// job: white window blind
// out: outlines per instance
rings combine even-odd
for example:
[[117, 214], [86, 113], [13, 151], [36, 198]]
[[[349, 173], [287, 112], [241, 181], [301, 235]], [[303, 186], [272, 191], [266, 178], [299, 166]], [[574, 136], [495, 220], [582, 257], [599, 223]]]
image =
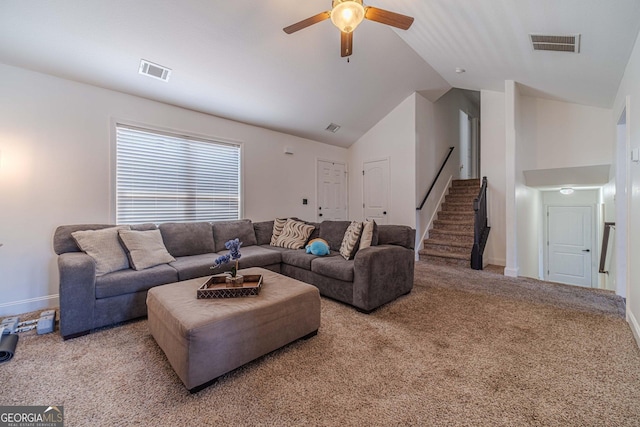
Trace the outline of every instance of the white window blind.
[[117, 223], [121, 224], [199, 221], [216, 221], [240, 219], [240, 149], [238, 145], [194, 139], [117, 125], [116, 208]]

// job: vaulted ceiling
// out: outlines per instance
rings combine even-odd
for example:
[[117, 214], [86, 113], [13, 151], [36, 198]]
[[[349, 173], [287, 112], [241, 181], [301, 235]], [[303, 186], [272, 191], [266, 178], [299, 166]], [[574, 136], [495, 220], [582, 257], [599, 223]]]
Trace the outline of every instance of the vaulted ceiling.
[[[331, 0], [180, 0], [3, 0], [0, 4], [0, 62], [127, 93], [347, 148], [411, 93], [417, 91], [433, 101], [452, 87], [503, 91], [505, 80], [516, 80], [534, 95], [610, 109], [640, 26], [640, 0], [372, 0], [366, 4], [416, 17], [413, 26], [406, 32], [367, 20], [354, 32], [354, 52], [349, 61], [340, 57], [340, 33], [328, 20], [287, 36], [281, 28], [330, 8]], [[558, 35], [581, 34], [580, 54], [532, 51], [529, 33]], [[172, 68], [171, 80], [166, 83], [137, 74], [141, 58]], [[330, 122], [342, 126], [335, 134], [324, 130]], [[467, 70], [456, 74], [456, 67]]]

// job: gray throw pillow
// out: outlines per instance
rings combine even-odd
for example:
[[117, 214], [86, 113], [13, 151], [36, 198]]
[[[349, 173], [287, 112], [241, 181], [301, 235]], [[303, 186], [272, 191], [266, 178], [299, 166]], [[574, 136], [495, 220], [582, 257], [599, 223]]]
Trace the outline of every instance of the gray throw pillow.
[[119, 226], [96, 230], [92, 230], [76, 231], [71, 234], [80, 249], [94, 259], [96, 263], [96, 276], [100, 276], [111, 272], [129, 268], [129, 264], [126, 252], [120, 243], [118, 236], [119, 230], [129, 230], [131, 226]]
[[136, 270], [141, 270], [155, 266], [175, 261], [175, 258], [169, 254], [164, 244], [160, 230], [137, 231], [129, 230], [120, 230], [119, 235], [128, 252], [130, 264]]

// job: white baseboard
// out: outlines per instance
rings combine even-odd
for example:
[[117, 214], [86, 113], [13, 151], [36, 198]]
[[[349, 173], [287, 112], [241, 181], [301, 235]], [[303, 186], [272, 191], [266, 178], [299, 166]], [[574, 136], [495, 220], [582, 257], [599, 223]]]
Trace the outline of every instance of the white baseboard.
[[627, 310], [627, 320], [629, 324], [637, 344], [639, 348], [640, 346], [640, 326], [637, 320], [633, 314], [628, 308]]
[[509, 268], [505, 267], [504, 271], [504, 275], [508, 277], [518, 277], [519, 275], [519, 268]]
[[0, 304], [0, 316], [12, 316], [30, 312], [59, 306], [59, 294], [47, 296], [11, 302]]
[[485, 259], [488, 264], [499, 266], [500, 266], [504, 267], [506, 264], [506, 260], [501, 258], [498, 258], [490, 257]]

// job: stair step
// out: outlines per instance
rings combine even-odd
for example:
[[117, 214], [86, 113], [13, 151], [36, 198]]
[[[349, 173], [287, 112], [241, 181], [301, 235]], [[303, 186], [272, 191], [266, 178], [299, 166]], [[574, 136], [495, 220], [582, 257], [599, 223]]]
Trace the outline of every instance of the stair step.
[[445, 202], [450, 203], [470, 203], [472, 204], [476, 196], [472, 194], [447, 194], [445, 197]]
[[473, 242], [474, 238], [474, 232], [472, 231], [470, 232], [462, 230], [452, 230], [434, 229], [430, 229], [429, 232], [429, 238], [440, 240], [470, 241]]
[[452, 180], [452, 185], [453, 187], [466, 186], [475, 186], [480, 187], [480, 179], [468, 179], [464, 180], [456, 179], [457, 180]]
[[462, 203], [456, 202], [445, 202], [441, 205], [443, 211], [458, 212], [474, 212], [473, 207], [473, 202], [466, 202]]
[[447, 258], [438, 256], [434, 256], [422, 254], [420, 254], [420, 260], [430, 263], [437, 264], [455, 265], [470, 268], [470, 260], [466, 260], [453, 258]]
[[438, 213], [438, 219], [440, 220], [457, 221], [461, 221], [466, 222], [475, 220], [475, 213], [473, 210], [469, 211], [470, 210], [462, 211], [455, 211], [443, 210]]
[[461, 186], [459, 187], [451, 187], [449, 191], [449, 194], [472, 194], [477, 196], [479, 192], [479, 188], [466, 186]]
[[424, 241], [424, 249], [441, 250], [441, 251], [454, 252], [467, 251], [470, 253], [473, 247], [473, 240], [467, 241], [461, 241], [429, 238]]

